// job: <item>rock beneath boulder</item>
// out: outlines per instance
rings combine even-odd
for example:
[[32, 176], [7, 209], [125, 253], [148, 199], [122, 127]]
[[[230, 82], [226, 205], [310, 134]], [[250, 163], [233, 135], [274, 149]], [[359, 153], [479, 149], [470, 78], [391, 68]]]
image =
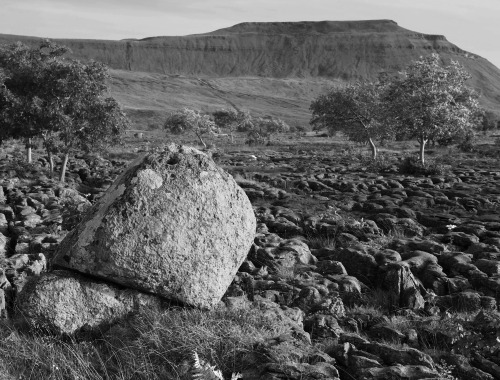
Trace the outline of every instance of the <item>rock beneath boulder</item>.
[[254, 238], [256, 223], [252, 207], [247, 197], [231, 176], [218, 167], [207, 155], [193, 148], [169, 145], [137, 159], [113, 184], [79, 225], [62, 242], [54, 260], [55, 265], [88, 274], [129, 287], [152, 293], [198, 307], [212, 307], [220, 300], [246, 256]]
[[115, 286], [90, 280], [82, 276], [65, 271], [58, 270], [38, 277], [31, 277], [16, 298], [15, 313], [15, 319], [19, 324], [28, 326], [34, 329], [41, 329], [57, 334], [65, 334], [69, 335], [79, 332], [83, 328], [87, 330], [94, 330], [104, 328], [133, 312], [137, 312], [142, 308], [152, 307], [158, 309], [162, 306], [159, 298], [129, 289], [121, 289]]

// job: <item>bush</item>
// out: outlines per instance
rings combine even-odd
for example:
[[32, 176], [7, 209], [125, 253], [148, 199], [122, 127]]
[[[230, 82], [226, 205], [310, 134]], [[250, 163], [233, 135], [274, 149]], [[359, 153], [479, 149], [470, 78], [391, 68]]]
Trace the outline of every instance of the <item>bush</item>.
[[256, 131], [251, 131], [248, 135], [246, 141], [245, 139], [245, 144], [250, 145], [248, 146], [260, 145], [264, 145], [268, 140], [267, 136]]
[[374, 160], [370, 157], [363, 158], [363, 164], [367, 166], [367, 171], [375, 173], [386, 173], [392, 171], [395, 163], [387, 155], [383, 154], [379, 154], [376, 160]]
[[410, 175], [421, 174], [423, 169], [424, 169], [416, 156], [407, 156], [402, 159], [402, 160], [398, 166], [398, 169], [399, 173], [404, 174]]
[[405, 156], [398, 166], [398, 170], [400, 174], [413, 175], [440, 175], [445, 173], [447, 169], [446, 166], [436, 162], [428, 160], [427, 165], [422, 166], [417, 156]]
[[459, 144], [457, 144], [457, 147], [463, 152], [473, 152], [474, 150], [474, 143], [475, 137], [473, 133], [467, 133], [463, 138]]

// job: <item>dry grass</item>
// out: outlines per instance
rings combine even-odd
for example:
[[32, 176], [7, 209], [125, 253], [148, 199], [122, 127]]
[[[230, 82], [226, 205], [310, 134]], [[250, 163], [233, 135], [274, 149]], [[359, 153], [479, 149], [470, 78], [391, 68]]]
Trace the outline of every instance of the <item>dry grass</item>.
[[189, 359], [193, 351], [229, 375], [233, 372], [241, 372], [260, 363], [253, 362], [252, 350], [255, 343], [286, 332], [286, 328], [257, 310], [232, 310], [220, 309], [212, 311], [203, 311], [192, 309], [173, 308], [160, 314], [150, 312], [135, 316], [126, 323], [116, 326], [100, 338], [92, 340], [67, 340], [40, 335], [32, 335], [24, 334], [5, 324], [0, 325], [0, 369], [5, 376], [0, 379], [24, 379], [77, 380], [128, 379], [132, 380], [189, 379], [190, 364]]

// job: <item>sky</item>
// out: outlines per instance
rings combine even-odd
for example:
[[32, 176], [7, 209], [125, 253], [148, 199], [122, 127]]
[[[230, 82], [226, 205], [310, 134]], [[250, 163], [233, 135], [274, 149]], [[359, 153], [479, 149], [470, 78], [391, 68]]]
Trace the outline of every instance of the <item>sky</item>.
[[118, 39], [158, 36], [173, 36], [203, 33], [231, 26], [240, 22], [299, 21], [324, 21], [390, 19], [397, 22], [401, 27], [425, 34], [442, 34], [451, 42], [463, 49], [479, 55], [500, 67], [500, 29], [497, 25], [500, 14], [500, 0], [281, 0], [0, 0], [0, 33], [53, 38]]

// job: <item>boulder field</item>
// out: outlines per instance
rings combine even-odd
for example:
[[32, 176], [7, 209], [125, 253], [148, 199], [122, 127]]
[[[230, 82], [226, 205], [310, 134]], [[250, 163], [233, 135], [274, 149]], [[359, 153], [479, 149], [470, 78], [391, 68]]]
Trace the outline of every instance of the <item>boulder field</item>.
[[[86, 194], [39, 179], [28, 181], [7, 170], [1, 170], [0, 219], [0, 308], [5, 316], [23, 315], [25, 320], [60, 326], [56, 333], [73, 333], [83, 326], [104, 328], [141, 308], [167, 307], [160, 300], [171, 299], [199, 307], [254, 308], [273, 315], [290, 328], [290, 333], [257, 343], [253, 352], [263, 358], [262, 365], [243, 374], [244, 379], [412, 379], [446, 378], [491, 380], [500, 378], [500, 315], [500, 168], [495, 160], [459, 161], [440, 175], [404, 175], [394, 166], [374, 173], [358, 158], [330, 152], [261, 150], [251, 162], [242, 152], [227, 152], [216, 158], [219, 166], [230, 172], [251, 201], [252, 207], [231, 178], [202, 153], [186, 148], [169, 147], [160, 154], [155, 152], [126, 169], [108, 161], [99, 163], [106, 182], [98, 180], [83, 158], [71, 161], [69, 183]], [[205, 263], [202, 254], [192, 254], [192, 265], [176, 259], [161, 261], [161, 254], [173, 254], [178, 235], [162, 223], [168, 218], [189, 227], [176, 255], [187, 257], [184, 246], [204, 251], [212, 264]], [[229, 235], [246, 242], [232, 246], [223, 264], [214, 257], [207, 236], [220, 236], [220, 244], [225, 246]], [[168, 265], [178, 265], [185, 281], [172, 283], [177, 292], [167, 287]], [[93, 209], [63, 240], [60, 229], [89, 207]], [[210, 269], [225, 266], [225, 282], [189, 284], [220, 277]], [[212, 192], [198, 202], [193, 201], [196, 190]], [[152, 235], [163, 236], [171, 248], [160, 245]], [[177, 196], [185, 193], [188, 205], [183, 209]], [[226, 209], [239, 210], [239, 217], [222, 213]], [[152, 223], [140, 216], [145, 209], [154, 219]], [[218, 228], [204, 227], [207, 220], [216, 221]], [[202, 231], [208, 231], [198, 242], [194, 237]], [[146, 208], [148, 198], [158, 212]], [[221, 182], [202, 187], [207, 179]], [[79, 315], [68, 314], [67, 310], [80, 310]], [[214, 214], [215, 202], [222, 214]], [[237, 248], [243, 252], [236, 258]]]

